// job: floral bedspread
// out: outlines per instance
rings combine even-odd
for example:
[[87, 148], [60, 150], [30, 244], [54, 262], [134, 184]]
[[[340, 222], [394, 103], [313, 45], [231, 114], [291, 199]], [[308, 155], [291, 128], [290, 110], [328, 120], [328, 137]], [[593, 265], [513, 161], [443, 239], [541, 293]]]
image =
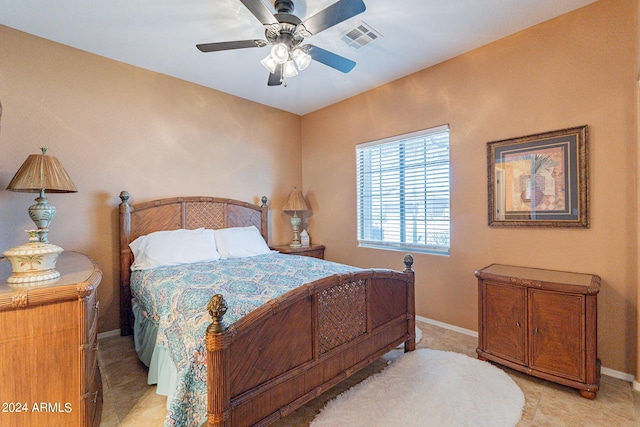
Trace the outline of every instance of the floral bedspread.
[[358, 268], [307, 257], [271, 253], [265, 255], [167, 267], [132, 272], [131, 281], [132, 294], [148, 318], [158, 325], [157, 344], [168, 348], [177, 369], [179, 380], [175, 396], [170, 400], [165, 426], [197, 426], [206, 420], [206, 362], [205, 331], [211, 320], [205, 306], [214, 294], [219, 293], [224, 296], [229, 308], [224, 318], [228, 325], [270, 300], [277, 297], [299, 286], [333, 274], [356, 271]]

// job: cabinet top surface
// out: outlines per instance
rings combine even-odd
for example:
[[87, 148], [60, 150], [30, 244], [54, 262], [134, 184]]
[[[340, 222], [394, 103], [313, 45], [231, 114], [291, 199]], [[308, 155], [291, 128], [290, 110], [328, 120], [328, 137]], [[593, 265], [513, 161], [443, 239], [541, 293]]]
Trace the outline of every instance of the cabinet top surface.
[[477, 274], [480, 277], [484, 275], [490, 275], [526, 279], [552, 283], [558, 283], [588, 287], [599, 286], [600, 277], [595, 275], [542, 269], [525, 267], [513, 266], [497, 264], [493, 264], [485, 268], [478, 270]]
[[60, 292], [64, 288], [75, 287], [80, 284], [86, 284], [92, 287], [98, 286], [101, 276], [101, 272], [96, 264], [87, 256], [77, 252], [68, 251], [64, 251], [57, 260], [56, 265], [56, 270], [61, 274], [60, 278], [52, 281], [34, 282], [33, 286], [13, 289], [7, 284], [7, 280], [12, 272], [11, 264], [8, 260], [4, 259], [0, 262], [0, 296], [12, 293], [42, 294], [43, 298], [46, 294], [51, 294]]

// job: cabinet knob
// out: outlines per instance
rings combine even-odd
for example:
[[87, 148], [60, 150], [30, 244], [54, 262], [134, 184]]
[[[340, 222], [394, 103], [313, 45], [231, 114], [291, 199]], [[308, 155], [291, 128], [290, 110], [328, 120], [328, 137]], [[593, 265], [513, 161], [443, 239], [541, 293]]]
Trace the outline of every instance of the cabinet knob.
[[534, 332], [534, 334], [537, 334], [538, 332], [538, 327], [535, 327]]
[[521, 326], [519, 322], [517, 320], [516, 324], [518, 328], [521, 328]]
[[95, 403], [97, 402], [98, 398], [98, 391], [95, 391], [94, 394], [94, 398], [92, 399], [92, 403], [96, 404]]
[[94, 305], [95, 310], [98, 311], [99, 309], [99, 301], [96, 301], [96, 303]]

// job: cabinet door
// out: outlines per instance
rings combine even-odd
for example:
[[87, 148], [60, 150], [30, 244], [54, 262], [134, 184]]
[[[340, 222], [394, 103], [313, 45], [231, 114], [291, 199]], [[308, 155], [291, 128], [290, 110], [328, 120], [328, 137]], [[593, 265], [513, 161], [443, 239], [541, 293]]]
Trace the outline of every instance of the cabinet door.
[[584, 381], [585, 375], [585, 363], [584, 340], [585, 303], [583, 295], [531, 289], [529, 293], [530, 311], [530, 330], [531, 368], [569, 379], [580, 381]]
[[526, 357], [527, 353], [526, 348], [526, 289], [519, 287], [485, 281], [483, 285], [483, 329], [483, 351], [522, 365], [527, 363]]

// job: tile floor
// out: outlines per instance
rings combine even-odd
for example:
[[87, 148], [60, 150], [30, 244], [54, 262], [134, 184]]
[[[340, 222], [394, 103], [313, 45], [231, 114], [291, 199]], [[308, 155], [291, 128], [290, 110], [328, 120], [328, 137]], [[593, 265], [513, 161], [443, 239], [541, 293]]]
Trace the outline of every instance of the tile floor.
[[[632, 390], [630, 383], [603, 375], [601, 381], [601, 386], [596, 399], [591, 401], [581, 397], [575, 390], [513, 371], [505, 368], [505, 370], [523, 390], [526, 400], [524, 412], [518, 427], [541, 426], [640, 427], [640, 393]], [[125, 426], [140, 427], [163, 426], [166, 398], [155, 394], [155, 387], [146, 384], [146, 367], [137, 359], [131, 337], [114, 336], [101, 338], [98, 356], [103, 378], [104, 398], [101, 427]], [[385, 367], [387, 362], [381, 359], [370, 366], [273, 425], [280, 427], [307, 426], [323, 405], [340, 392]], [[441, 350], [455, 351], [475, 357], [477, 338], [421, 322], [417, 322], [423, 333], [423, 341], [417, 346]], [[402, 352], [395, 351], [386, 357], [393, 358]]]

